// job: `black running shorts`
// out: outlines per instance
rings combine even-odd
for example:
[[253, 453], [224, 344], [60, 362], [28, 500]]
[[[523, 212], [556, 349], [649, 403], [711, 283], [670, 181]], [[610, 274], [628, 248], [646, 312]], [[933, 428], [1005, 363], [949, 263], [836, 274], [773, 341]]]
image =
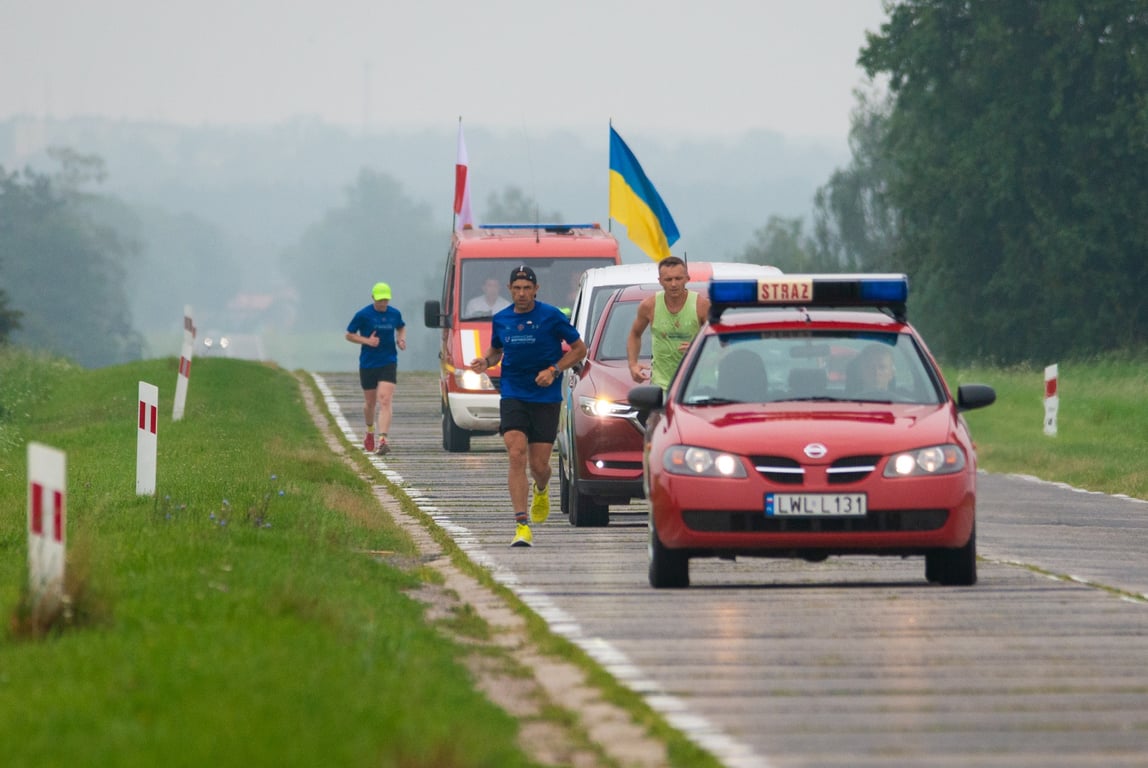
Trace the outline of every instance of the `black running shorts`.
[[380, 382], [388, 382], [393, 384], [397, 382], [397, 363], [393, 363], [385, 366], [370, 368], [360, 368], [359, 373], [361, 386], [363, 390], [375, 390]]
[[520, 431], [526, 435], [528, 443], [553, 443], [556, 438], [561, 406], [560, 402], [550, 402], [542, 403], [503, 398], [500, 402], [500, 435], [510, 431]]

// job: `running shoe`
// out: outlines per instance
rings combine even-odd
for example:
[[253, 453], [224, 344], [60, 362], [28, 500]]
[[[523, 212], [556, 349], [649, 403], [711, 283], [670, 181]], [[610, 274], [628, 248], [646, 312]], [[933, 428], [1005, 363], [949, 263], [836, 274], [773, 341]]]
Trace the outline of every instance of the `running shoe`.
[[389, 446], [387, 438], [380, 436], [377, 441], [377, 447], [375, 451], [377, 455], [383, 456], [390, 452]]
[[540, 490], [535, 486], [531, 503], [530, 514], [532, 522], [540, 524], [546, 521], [550, 514], [550, 502], [547, 488]]
[[368, 432], [364, 438], [363, 447], [366, 452], [375, 452], [375, 436], [373, 432]]
[[514, 538], [511, 543], [511, 547], [532, 547], [532, 532], [529, 525], [520, 523], [516, 525], [516, 533]]

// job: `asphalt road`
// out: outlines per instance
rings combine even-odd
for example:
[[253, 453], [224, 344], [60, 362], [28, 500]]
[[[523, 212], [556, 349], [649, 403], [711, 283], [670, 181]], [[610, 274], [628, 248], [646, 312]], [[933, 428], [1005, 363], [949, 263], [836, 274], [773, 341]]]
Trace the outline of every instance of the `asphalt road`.
[[[499, 437], [474, 438], [470, 454], [442, 452], [436, 384], [428, 374], [400, 374], [391, 439], [394, 453], [375, 462], [478, 562], [514, 591], [558, 632], [580, 646], [681, 730], [732, 768], [816, 766], [1148, 766], [1148, 504], [1018, 477], [981, 474], [978, 506], [979, 584], [965, 589], [927, 584], [922, 558], [833, 558], [819, 565], [787, 560], [692, 561], [690, 590], [652, 590], [646, 580], [646, 516], [642, 504], [612, 509], [609, 528], [573, 529], [557, 509], [557, 481], [552, 486], [552, 518], [536, 529], [533, 549], [509, 549], [514, 526], [505, 491], [505, 457]], [[353, 442], [361, 442], [361, 394], [354, 372], [316, 377], [341, 427]]]

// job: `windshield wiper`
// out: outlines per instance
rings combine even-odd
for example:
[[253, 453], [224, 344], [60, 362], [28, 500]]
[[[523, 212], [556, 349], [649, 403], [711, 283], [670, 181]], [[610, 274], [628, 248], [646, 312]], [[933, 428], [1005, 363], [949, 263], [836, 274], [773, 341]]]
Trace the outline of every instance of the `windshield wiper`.
[[835, 402], [841, 399], [837, 397], [821, 395], [822, 396], [807, 396], [799, 397], [783, 398], [776, 400], [772, 400], [769, 402]]
[[720, 405], [745, 403], [746, 401], [715, 396], [702, 396], [685, 400], [683, 404], [690, 405]]

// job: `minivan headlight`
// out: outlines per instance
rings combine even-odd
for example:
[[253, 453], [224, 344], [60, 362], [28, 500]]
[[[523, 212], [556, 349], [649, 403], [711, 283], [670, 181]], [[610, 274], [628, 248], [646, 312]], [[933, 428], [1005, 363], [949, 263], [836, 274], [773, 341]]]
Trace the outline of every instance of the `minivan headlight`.
[[454, 373], [457, 386], [462, 389], [471, 390], [491, 390], [495, 389], [489, 377], [486, 373], [477, 373], [468, 369], [456, 369]]

